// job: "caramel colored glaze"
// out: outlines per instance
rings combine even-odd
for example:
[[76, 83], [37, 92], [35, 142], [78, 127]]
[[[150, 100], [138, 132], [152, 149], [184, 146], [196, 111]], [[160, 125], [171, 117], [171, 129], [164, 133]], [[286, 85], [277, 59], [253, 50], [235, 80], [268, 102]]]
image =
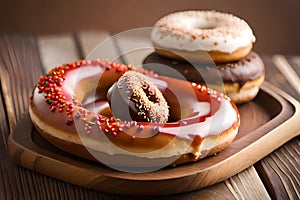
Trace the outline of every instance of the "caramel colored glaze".
[[[186, 61], [179, 61], [162, 57], [157, 54], [158, 53], [153, 53], [146, 57], [144, 61], [144, 69], [154, 70], [157, 74], [170, 77], [179, 78], [198, 83], [215, 84], [217, 85], [222, 84], [221, 80], [225, 83], [238, 83], [241, 88], [246, 82], [258, 79], [260, 77], [264, 76], [265, 72], [265, 68], [262, 60], [258, 54], [252, 51], [246, 57], [241, 60], [236, 62], [220, 64], [216, 65], [213, 63], [202, 63], [196, 62], [190, 63]], [[177, 71], [173, 72], [167, 68], [170, 67]], [[177, 75], [175, 72], [180, 72]]]
[[[182, 80], [162, 76], [156, 77], [150, 72], [142, 69], [141, 72], [148, 75], [149, 81], [155, 84], [160, 90], [166, 99], [170, 108], [170, 120], [165, 124], [155, 124], [147, 122], [128, 122], [120, 121], [110, 116], [104, 116], [99, 113], [106, 113], [111, 115], [108, 108], [102, 105], [107, 105], [107, 99], [106, 94], [109, 89], [119, 78], [125, 71], [132, 70], [137, 70], [136, 68], [107, 62], [99, 64], [99, 61], [81, 61], [77, 63], [72, 63], [65, 67], [59, 68], [59, 70], [64, 69], [64, 74], [61, 78], [62, 82], [50, 84], [49, 91], [56, 90], [56, 86], [61, 88], [63, 99], [66, 104], [65, 110], [52, 109], [56, 100], [50, 99], [55, 97], [46, 96], [46, 90], [45, 81], [40, 81], [33, 93], [30, 104], [30, 115], [33, 122], [41, 134], [53, 144], [67, 152], [90, 159], [92, 157], [83, 151], [78, 154], [79, 149], [90, 148], [97, 151], [97, 143], [99, 140], [99, 145], [108, 138], [112, 143], [125, 150], [132, 152], [142, 153], [158, 150], [172, 142], [180, 140], [187, 140], [187, 138], [183, 138], [175, 133], [169, 133], [161, 132], [162, 128], [178, 127], [196, 123], [200, 123], [217, 112], [220, 106], [220, 99], [224, 99], [229, 102], [237, 114], [237, 118], [231, 128], [223, 131], [237, 130], [239, 125], [239, 118], [238, 111], [234, 103], [224, 96], [205, 87]], [[195, 115], [194, 105], [199, 102], [210, 102], [210, 112], [204, 116]], [[97, 114], [86, 109], [84, 105], [90, 105], [95, 100], [102, 101], [98, 110]], [[57, 68], [43, 78], [54, 77], [53, 71], [57, 72]], [[81, 141], [87, 139], [87, 143]], [[176, 97], [185, 97], [183, 98], [173, 98]]]
[[248, 46], [238, 48], [238, 49], [231, 53], [216, 51], [217, 50], [207, 51], [189, 51], [173, 49], [169, 49], [161, 46], [159, 44], [153, 43], [156, 53], [164, 57], [176, 60], [183, 61], [187, 60], [195, 62], [209, 62], [213, 61], [216, 63], [220, 63], [235, 62], [240, 60], [248, 55], [254, 45], [251, 42]]

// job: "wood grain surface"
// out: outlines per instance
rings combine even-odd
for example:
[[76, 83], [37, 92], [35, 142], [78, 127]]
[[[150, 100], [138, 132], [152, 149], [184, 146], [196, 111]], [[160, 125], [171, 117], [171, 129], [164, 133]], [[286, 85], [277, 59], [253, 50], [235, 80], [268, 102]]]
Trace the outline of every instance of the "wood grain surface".
[[[255, 167], [258, 172], [268, 191], [272, 199], [300, 199], [300, 182], [299, 184], [300, 176], [300, 139], [299, 135], [293, 139], [283, 146], [278, 149], [268, 156], [260, 161], [256, 163]], [[285, 74], [280, 73], [279, 70], [273, 61], [273, 56], [263, 57], [266, 64], [266, 79], [271, 83], [277, 87], [285, 91], [297, 99], [299, 104], [300, 97], [290, 84], [288, 79]], [[299, 78], [300, 70], [300, 63], [299, 56], [288, 56], [287, 58], [294, 71], [297, 73]], [[294, 127], [289, 127], [292, 129]]]
[[[1, 199], [13, 198], [18, 199], [22, 198], [29, 199], [33, 198], [40, 199], [60, 199], [71, 198], [84, 199], [88, 198], [117, 199], [132, 199], [132, 197], [119, 196], [102, 193], [80, 187], [46, 176], [39, 174], [18, 166], [11, 162], [6, 152], [6, 139], [9, 133], [20, 120], [22, 113], [26, 112], [28, 108], [28, 97], [39, 75], [47, 70], [41, 65], [50, 67], [52, 62], [56, 61], [55, 56], [45, 62], [44, 55], [52, 55], [50, 54], [43, 54], [41, 48], [40, 38], [52, 38], [55, 36], [40, 36], [36, 37], [20, 35], [1, 35], [0, 40], [0, 44], [1, 60], [0, 64], [1, 74], [1, 92], [0, 109], [1, 115], [0, 128], [2, 137], [1, 141], [4, 145], [1, 148], [1, 169], [0, 180], [4, 180], [0, 183]], [[270, 197], [276, 199], [299, 199], [299, 136], [292, 140], [265, 158], [258, 162], [252, 167], [220, 183], [204, 189], [179, 195], [164, 197], [161, 199], [197, 199], [201, 197], [215, 199], [249, 199], [250, 196], [254, 199], [266, 199]], [[274, 65], [273, 61], [271, 56], [263, 56], [267, 67], [267, 80], [290, 94], [299, 101], [299, 97], [283, 75]], [[69, 50], [63, 53], [74, 52], [74, 58], [83, 57], [90, 50], [84, 50], [83, 43], [84, 34], [65, 34], [74, 45], [70, 45], [76, 50]], [[295, 70], [299, 68], [298, 57], [292, 56], [287, 59]], [[55, 50], [60, 44], [50, 47]], [[256, 170], [258, 170], [259, 177]], [[91, 47], [85, 49], [91, 49]]]

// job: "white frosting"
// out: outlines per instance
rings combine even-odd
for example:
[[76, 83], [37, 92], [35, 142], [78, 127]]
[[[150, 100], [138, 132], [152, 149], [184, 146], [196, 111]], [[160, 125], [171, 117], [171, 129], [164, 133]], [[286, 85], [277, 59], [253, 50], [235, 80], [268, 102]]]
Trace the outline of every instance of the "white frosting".
[[211, 11], [186, 11], [182, 12], [179, 12], [167, 15], [156, 22], [151, 33], [151, 41], [163, 48], [190, 51], [210, 51], [215, 50], [223, 52], [231, 53], [241, 47], [244, 47], [255, 42], [255, 37], [249, 25], [243, 20], [230, 14]]
[[[203, 138], [210, 135], [218, 135], [222, 132], [230, 128], [237, 120], [238, 116], [237, 117], [237, 113], [234, 108], [233, 110], [231, 103], [227, 100], [222, 98], [220, 107], [215, 114], [211, 116], [206, 118], [204, 122], [196, 123], [191, 124], [179, 127], [180, 128], [176, 127], [163, 128], [162, 131], [163, 132], [167, 133], [174, 134], [178, 137], [186, 139], [192, 139], [197, 135], [198, 135], [202, 138]], [[208, 105], [206, 108], [209, 107]]]

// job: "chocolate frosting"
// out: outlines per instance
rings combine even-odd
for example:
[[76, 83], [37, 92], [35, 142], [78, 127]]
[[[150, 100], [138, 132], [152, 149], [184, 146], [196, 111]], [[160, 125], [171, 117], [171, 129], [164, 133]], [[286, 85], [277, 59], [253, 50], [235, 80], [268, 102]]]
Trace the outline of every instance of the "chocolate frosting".
[[162, 57], [155, 53], [155, 52], [146, 57], [143, 63], [145, 69], [154, 70], [154, 72], [160, 75], [168, 76], [176, 78], [183, 79], [193, 82], [200, 83], [214, 84], [231, 83], [237, 83], [241, 86], [245, 84], [248, 81], [254, 80], [262, 76], [265, 72], [265, 68], [262, 60], [258, 54], [252, 51], [246, 57], [241, 60], [237, 62], [220, 64], [216, 65], [213, 63], [200, 63], [174, 60]]

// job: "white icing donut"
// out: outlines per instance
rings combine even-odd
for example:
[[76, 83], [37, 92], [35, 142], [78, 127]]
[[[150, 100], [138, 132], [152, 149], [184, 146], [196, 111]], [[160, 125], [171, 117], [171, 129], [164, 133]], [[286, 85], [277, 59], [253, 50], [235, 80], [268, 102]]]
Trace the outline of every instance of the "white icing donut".
[[231, 14], [217, 12], [215, 11], [184, 11], [170, 14], [162, 18], [155, 23], [151, 36], [154, 46], [158, 46], [162, 48], [186, 51], [190, 52], [205, 51], [215, 51], [223, 53], [230, 54], [244, 47], [251, 45], [250, 51], [256, 39], [249, 25], [243, 20]]

